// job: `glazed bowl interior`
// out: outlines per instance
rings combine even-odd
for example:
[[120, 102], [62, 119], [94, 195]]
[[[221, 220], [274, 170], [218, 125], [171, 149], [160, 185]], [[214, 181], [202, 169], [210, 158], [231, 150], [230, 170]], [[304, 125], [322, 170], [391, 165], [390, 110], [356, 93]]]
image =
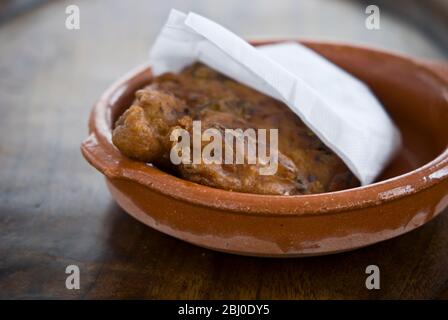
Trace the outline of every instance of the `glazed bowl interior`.
[[[364, 59], [351, 59], [349, 54], [342, 55], [333, 48], [314, 43], [306, 44], [344, 69], [365, 82], [385, 107], [402, 134], [403, 143], [402, 147], [388, 166], [376, 180], [378, 182], [402, 175], [417, 169], [432, 161], [439, 156], [446, 150], [448, 143], [448, 112], [447, 108], [448, 92], [446, 87], [437, 81], [437, 76], [430, 73], [430, 70], [415, 65], [411, 69], [400, 57], [390, 56], [391, 61], [377, 61], [382, 63], [381, 67], [366, 68]], [[134, 91], [150, 83], [151, 79], [148, 71], [148, 77], [137, 83], [130, 90], [126, 90], [112, 106], [111, 123], [115, 122], [118, 118], [131, 104], [134, 98]], [[399, 65], [403, 63], [403, 68]], [[401, 72], [396, 72], [397, 68]]]

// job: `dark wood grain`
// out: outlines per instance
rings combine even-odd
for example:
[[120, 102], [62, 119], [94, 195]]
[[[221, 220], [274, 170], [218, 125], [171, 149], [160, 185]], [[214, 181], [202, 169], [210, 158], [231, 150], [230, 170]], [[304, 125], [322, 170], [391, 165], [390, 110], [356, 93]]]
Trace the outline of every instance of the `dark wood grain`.
[[[256, 12], [253, 4], [242, 4], [238, 12], [234, 11], [237, 2], [223, 1], [188, 1], [167, 3], [140, 1], [130, 6], [120, 1], [79, 1], [81, 12], [81, 28], [78, 32], [64, 29], [65, 7], [71, 2], [51, 2], [0, 27], [0, 203], [0, 298], [258, 298], [262, 299], [389, 298], [448, 298], [448, 212], [444, 213], [425, 226], [402, 237], [352, 252], [323, 257], [295, 259], [268, 259], [243, 257], [214, 252], [187, 244], [146, 227], [129, 216], [114, 204], [99, 173], [89, 166], [80, 155], [79, 144], [87, 135], [87, 119], [92, 104], [112, 81], [131, 68], [145, 60], [148, 47], [163, 22], [170, 7], [195, 10], [216, 19], [244, 36], [316, 36], [371, 44], [431, 59], [442, 59], [445, 54], [419, 33], [386, 16], [382, 30], [373, 34], [364, 28], [363, 8], [348, 2], [305, 1], [296, 6], [296, 1], [279, 1], [274, 8], [269, 1], [257, 1]], [[370, 291], [365, 288], [365, 267], [372, 263], [381, 268], [381, 290]], [[81, 272], [81, 289], [70, 291], [65, 288], [65, 267], [70, 264], [79, 265]], [[330, 25], [327, 19], [335, 16], [344, 17], [344, 23]], [[320, 18], [309, 19], [311, 13]]]

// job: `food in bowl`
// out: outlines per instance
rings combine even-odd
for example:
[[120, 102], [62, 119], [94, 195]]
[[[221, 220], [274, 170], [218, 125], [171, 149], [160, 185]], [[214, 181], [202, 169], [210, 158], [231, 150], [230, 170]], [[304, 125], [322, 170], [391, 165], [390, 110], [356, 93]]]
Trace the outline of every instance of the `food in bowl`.
[[[326, 146], [320, 140], [287, 106], [276, 100], [235, 81], [200, 63], [196, 63], [187, 67], [178, 74], [166, 73], [154, 78], [151, 84], [135, 93], [135, 99], [132, 104], [116, 121], [112, 137], [114, 145], [127, 157], [140, 161], [151, 163], [184, 179], [201, 184], [226, 190], [249, 193], [281, 195], [313, 194], [341, 190], [357, 186], [359, 182], [339, 157]], [[182, 128], [191, 133], [195, 120], [200, 120], [202, 132], [212, 127], [222, 132], [226, 129], [278, 129], [278, 168], [273, 175], [261, 175], [259, 171], [260, 163], [185, 163], [173, 164], [170, 158], [170, 152], [176, 142], [169, 138], [175, 129]], [[201, 142], [201, 149], [205, 148], [206, 144]]]

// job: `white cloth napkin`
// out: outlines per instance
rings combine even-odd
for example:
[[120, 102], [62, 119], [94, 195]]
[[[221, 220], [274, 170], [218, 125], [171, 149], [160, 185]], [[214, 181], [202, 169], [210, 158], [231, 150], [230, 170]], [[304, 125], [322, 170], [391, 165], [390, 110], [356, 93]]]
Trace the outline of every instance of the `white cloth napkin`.
[[191, 63], [199, 61], [224, 74], [246, 85], [283, 102], [330, 148], [342, 159], [363, 185], [371, 183], [384, 168], [401, 144], [400, 134], [378, 100], [363, 83], [307, 47], [292, 42], [254, 47], [239, 37], [215, 22], [194, 13], [186, 14], [173, 9], [150, 52], [150, 61], [154, 75], [159, 75], [165, 72], [178, 72]]

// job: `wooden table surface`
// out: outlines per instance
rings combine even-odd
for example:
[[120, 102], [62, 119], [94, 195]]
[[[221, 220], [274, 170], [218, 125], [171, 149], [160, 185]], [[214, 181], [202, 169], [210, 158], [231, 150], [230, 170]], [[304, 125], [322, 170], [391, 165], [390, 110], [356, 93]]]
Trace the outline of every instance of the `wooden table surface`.
[[[92, 104], [112, 81], [131, 68], [145, 61], [148, 49], [171, 7], [203, 13], [246, 37], [312, 37], [368, 44], [431, 59], [443, 59], [447, 54], [423, 32], [383, 12], [380, 31], [369, 31], [364, 28], [364, 6], [348, 1], [274, 1], [234, 1], [132, 1], [76, 1], [80, 8], [81, 29], [76, 31], [65, 30], [65, 7], [72, 2], [50, 1], [29, 12], [4, 22], [0, 29], [0, 298], [261, 298], [313, 299], [338, 298], [448, 298], [448, 211], [421, 228], [401, 237], [352, 252], [316, 258], [286, 259], [250, 258], [219, 253], [196, 247], [155, 231], [131, 218], [112, 201], [101, 175], [83, 160], [78, 146], [87, 134], [86, 122]], [[81, 273], [81, 290], [67, 290], [65, 286], [65, 267], [71, 264], [79, 265]], [[370, 291], [365, 288], [365, 268], [371, 264], [379, 265], [381, 272], [381, 289]]]

